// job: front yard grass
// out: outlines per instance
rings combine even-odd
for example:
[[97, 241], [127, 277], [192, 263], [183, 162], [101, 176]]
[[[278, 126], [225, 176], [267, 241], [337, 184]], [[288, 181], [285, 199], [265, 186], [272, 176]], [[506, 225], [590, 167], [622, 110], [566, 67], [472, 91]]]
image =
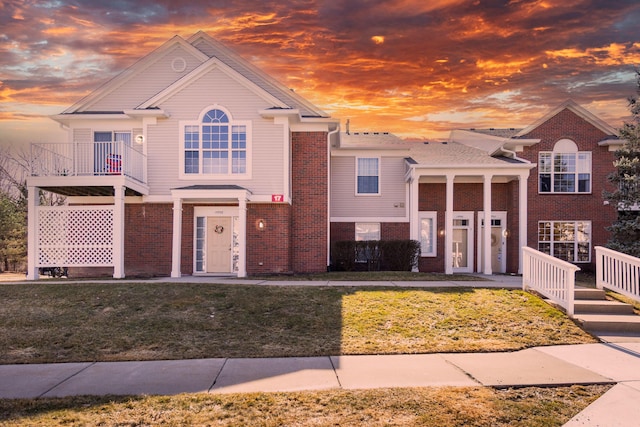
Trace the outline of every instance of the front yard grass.
[[535, 346], [597, 342], [562, 313], [535, 296], [518, 290], [457, 288], [426, 289], [371, 287], [326, 287], [199, 284], [189, 283], [138, 283], [109, 281], [105, 283], [39, 283], [0, 285], [0, 364], [90, 361], [149, 360], [224, 357], [263, 357], [454, 352], [515, 350]]
[[213, 395], [202, 393], [176, 396], [100, 397], [83, 396], [70, 398], [26, 400], [0, 400], [0, 423], [4, 426], [65, 426], [72, 425], [115, 426], [186, 425], [227, 426], [444, 426], [450, 427], [487, 426], [497, 427], [504, 426], [561, 426], [611, 387], [598, 385], [548, 388], [524, 388], [499, 390], [488, 388], [452, 388], [448, 387], [363, 390], [335, 390], [288, 393], [264, 393]]

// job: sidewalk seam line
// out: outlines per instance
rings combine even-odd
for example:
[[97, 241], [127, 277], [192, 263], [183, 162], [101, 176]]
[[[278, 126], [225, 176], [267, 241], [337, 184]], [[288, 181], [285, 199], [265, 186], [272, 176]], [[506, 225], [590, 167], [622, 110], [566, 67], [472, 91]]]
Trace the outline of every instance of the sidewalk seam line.
[[91, 362], [90, 364], [65, 378], [45, 391], [36, 397], [40, 398], [71, 379], [83, 372], [89, 368], [96, 365], [99, 362]]
[[[332, 356], [328, 356], [329, 361], [331, 365], [339, 387], [341, 389], [343, 389], [340, 379], [337, 373], [337, 370], [333, 362], [333, 358]], [[337, 357], [339, 357], [338, 355]]]
[[208, 388], [207, 393], [211, 393], [225, 366], [229, 358], [224, 358], [224, 361], [218, 372], [215, 377], [210, 387]]

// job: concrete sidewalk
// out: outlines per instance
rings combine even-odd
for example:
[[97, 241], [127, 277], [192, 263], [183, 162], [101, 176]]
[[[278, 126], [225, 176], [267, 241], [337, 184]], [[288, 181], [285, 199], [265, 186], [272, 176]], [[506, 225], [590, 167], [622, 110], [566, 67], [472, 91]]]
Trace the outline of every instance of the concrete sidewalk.
[[172, 395], [180, 393], [219, 393], [292, 391], [334, 389], [361, 389], [395, 387], [470, 386], [512, 387], [529, 386], [554, 386], [578, 384], [616, 384], [609, 392], [571, 420], [567, 425], [636, 425], [640, 417], [640, 343], [622, 344], [593, 344], [540, 347], [514, 352], [494, 353], [352, 356], [234, 359], [207, 359], [164, 361], [76, 363], [21, 365], [0, 365], [0, 398], [29, 398], [83, 395], [130, 395], [143, 394]]

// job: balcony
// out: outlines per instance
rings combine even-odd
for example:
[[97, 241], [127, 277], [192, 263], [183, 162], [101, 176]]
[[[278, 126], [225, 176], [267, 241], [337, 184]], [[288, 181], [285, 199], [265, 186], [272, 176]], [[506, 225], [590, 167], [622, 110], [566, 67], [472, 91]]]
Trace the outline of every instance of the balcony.
[[29, 184], [38, 187], [64, 195], [113, 195], [113, 187], [117, 185], [126, 187], [127, 195], [135, 195], [146, 194], [146, 156], [135, 148], [123, 142], [93, 142], [91, 143], [35, 143], [31, 145], [31, 166]]

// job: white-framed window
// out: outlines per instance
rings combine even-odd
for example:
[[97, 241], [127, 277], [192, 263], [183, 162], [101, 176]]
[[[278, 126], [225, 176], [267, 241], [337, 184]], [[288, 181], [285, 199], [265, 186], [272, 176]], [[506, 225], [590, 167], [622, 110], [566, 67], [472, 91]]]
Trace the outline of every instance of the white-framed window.
[[359, 241], [380, 240], [381, 234], [381, 228], [380, 223], [364, 223], [360, 222], [355, 224], [355, 241]]
[[569, 262], [581, 263], [582, 262], [590, 262], [591, 250], [591, 221], [540, 221], [538, 224], [538, 249], [539, 251]]
[[356, 160], [356, 195], [380, 195], [380, 190], [379, 185], [380, 181], [379, 170], [380, 158], [363, 158], [358, 157]]
[[437, 212], [433, 211], [434, 212], [419, 212], [418, 218], [419, 234], [419, 239], [421, 247], [421, 257], [433, 257], [437, 256]]
[[[380, 223], [355, 223], [355, 241], [371, 241], [380, 240], [381, 236], [381, 227]], [[358, 252], [356, 255], [356, 262], [367, 262], [368, 259], [370, 259], [372, 254], [367, 252]]]
[[212, 177], [250, 177], [250, 163], [251, 129], [250, 122], [233, 120], [229, 112], [218, 106], [206, 108], [197, 122], [181, 122], [181, 141], [182, 145], [181, 154], [181, 177], [199, 177], [203, 176]]
[[574, 142], [568, 139], [561, 139], [555, 145], [553, 151], [549, 152], [540, 152], [538, 160], [539, 180], [539, 193], [591, 193], [592, 157], [592, 152], [580, 152]]

